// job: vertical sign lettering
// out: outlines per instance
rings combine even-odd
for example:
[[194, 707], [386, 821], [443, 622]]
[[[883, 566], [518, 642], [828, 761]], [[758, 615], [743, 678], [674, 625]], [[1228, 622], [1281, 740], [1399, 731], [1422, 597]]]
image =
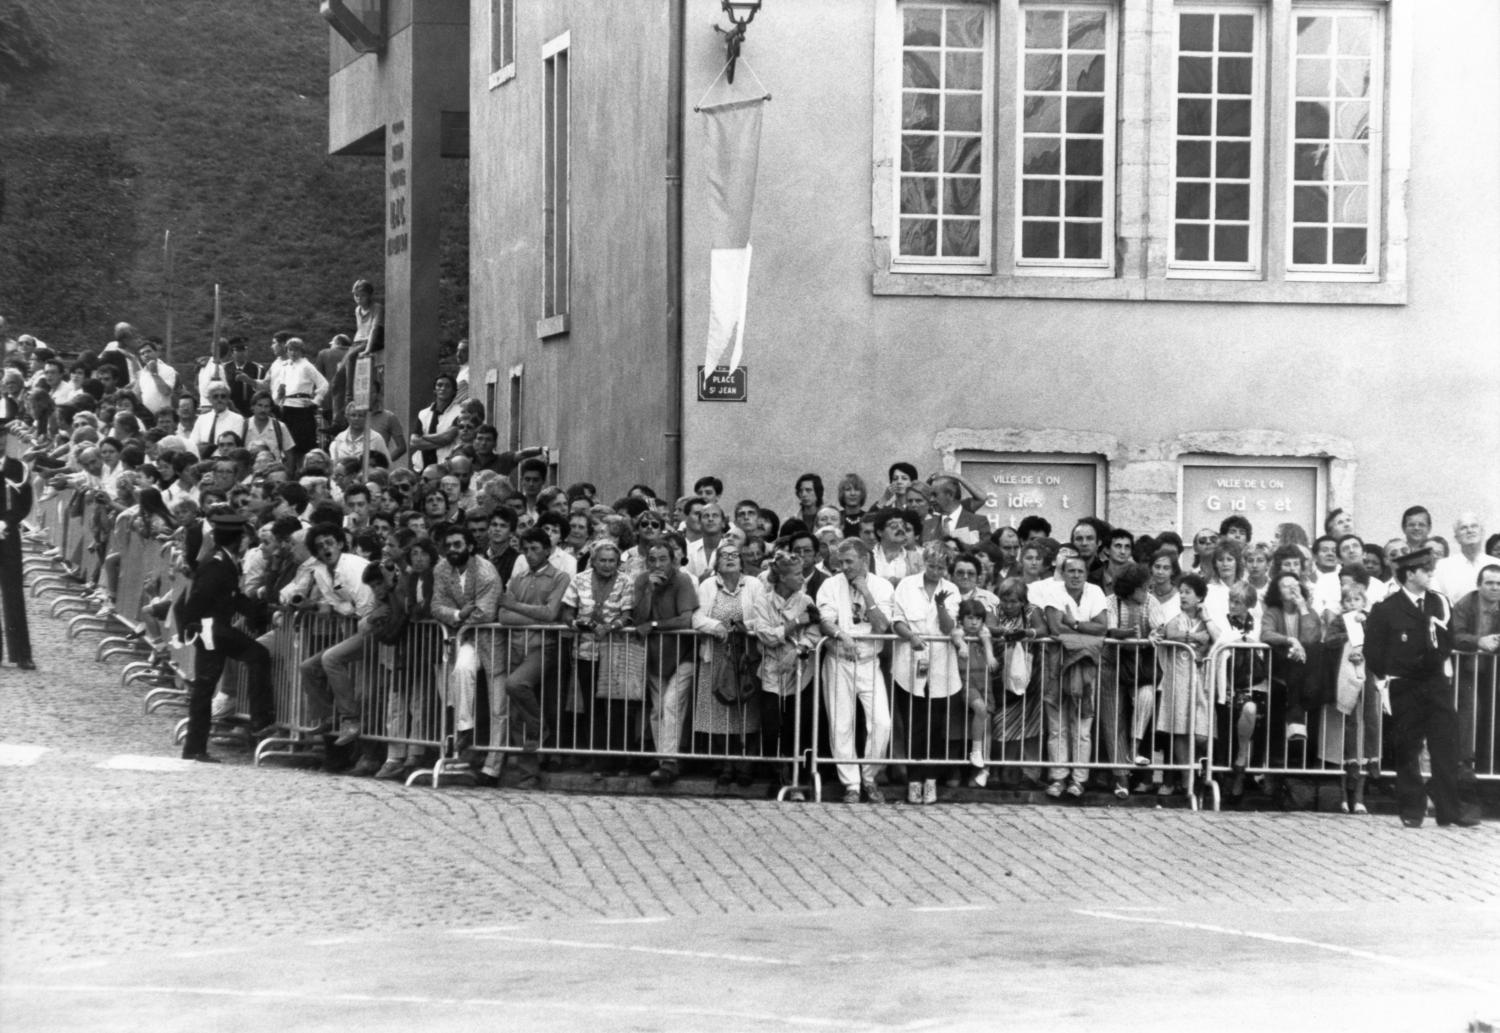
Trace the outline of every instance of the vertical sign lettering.
[[389, 157], [388, 164], [386, 239], [387, 257], [405, 253], [409, 246], [407, 223], [408, 181], [408, 168], [404, 130], [404, 120], [399, 120], [391, 124], [388, 136]]

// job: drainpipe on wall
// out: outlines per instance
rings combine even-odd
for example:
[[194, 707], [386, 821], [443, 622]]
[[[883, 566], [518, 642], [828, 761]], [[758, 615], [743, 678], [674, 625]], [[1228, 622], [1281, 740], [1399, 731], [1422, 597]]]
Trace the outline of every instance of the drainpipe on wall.
[[684, 418], [683, 260], [682, 237], [683, 209], [683, 136], [686, 0], [669, 0], [669, 63], [667, 89], [666, 203], [666, 267], [668, 411], [665, 433], [667, 452], [668, 491], [672, 501], [681, 496], [683, 489], [683, 450], [682, 433]]

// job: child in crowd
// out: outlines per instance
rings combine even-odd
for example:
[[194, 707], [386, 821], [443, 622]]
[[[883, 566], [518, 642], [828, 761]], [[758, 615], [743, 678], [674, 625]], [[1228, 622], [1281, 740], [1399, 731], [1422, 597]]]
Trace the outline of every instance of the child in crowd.
[[960, 674], [969, 711], [970, 765], [975, 769], [971, 778], [971, 785], [982, 787], [987, 785], [991, 710], [990, 675], [1000, 667], [994, 653], [992, 635], [986, 624], [988, 615], [984, 603], [972, 598], [960, 602], [957, 613], [964, 641], [957, 650]]

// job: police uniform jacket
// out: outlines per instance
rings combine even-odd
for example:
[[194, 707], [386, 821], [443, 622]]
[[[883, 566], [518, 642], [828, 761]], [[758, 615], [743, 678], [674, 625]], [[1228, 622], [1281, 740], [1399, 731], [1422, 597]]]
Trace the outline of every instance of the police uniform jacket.
[[240, 593], [239, 582], [240, 571], [238, 563], [227, 550], [218, 547], [210, 557], [199, 564], [190, 586], [178, 606], [179, 626], [186, 630], [196, 630], [205, 618], [213, 618], [216, 627], [228, 627], [236, 613], [244, 611], [249, 601]]
[[1367, 620], [1364, 653], [1368, 668], [1376, 677], [1427, 680], [1444, 676], [1446, 662], [1453, 648], [1450, 605], [1443, 596], [1432, 590], [1425, 592], [1420, 608], [1403, 589], [1398, 589], [1373, 607]]

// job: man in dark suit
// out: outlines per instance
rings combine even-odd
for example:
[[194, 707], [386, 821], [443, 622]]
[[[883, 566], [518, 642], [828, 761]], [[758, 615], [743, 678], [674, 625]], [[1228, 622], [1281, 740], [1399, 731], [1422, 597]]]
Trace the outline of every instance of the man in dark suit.
[[962, 489], [957, 479], [947, 476], [937, 476], [931, 484], [933, 512], [924, 519], [921, 538], [923, 542], [938, 541], [951, 537], [966, 546], [972, 546], [988, 536], [991, 530], [989, 523], [984, 517], [968, 511], [961, 503]]
[[252, 383], [263, 378], [265, 374], [261, 365], [248, 359], [248, 341], [242, 337], [237, 337], [231, 343], [231, 360], [222, 364], [223, 379], [230, 387], [232, 408], [248, 418], [252, 413], [251, 401], [255, 390]]
[[[1436, 561], [1430, 549], [1422, 548], [1397, 559], [1396, 577], [1402, 587], [1374, 606], [1366, 623], [1364, 656], [1370, 673], [1388, 684], [1398, 808], [1403, 824], [1414, 829], [1424, 822], [1426, 797], [1431, 796], [1439, 826], [1471, 827], [1480, 823], [1476, 810], [1460, 800], [1458, 722], [1447, 666], [1453, 650], [1452, 615], [1448, 601], [1430, 586]], [[1419, 757], [1424, 740], [1431, 755], [1431, 781], [1423, 786]]]
[[197, 566], [191, 584], [178, 606], [178, 625], [184, 639], [195, 642], [195, 676], [190, 693], [188, 723], [181, 757], [214, 764], [218, 760], [207, 752], [213, 696], [227, 659], [235, 659], [246, 667], [252, 735], [258, 737], [272, 729], [275, 719], [271, 680], [271, 656], [265, 646], [231, 624], [236, 613], [253, 611], [253, 603], [241, 593], [239, 556], [245, 524], [243, 516], [226, 505], [212, 507], [207, 517], [212, 525], [213, 552]]
[[25, 594], [22, 572], [23, 555], [21, 545], [22, 521], [29, 515], [32, 504], [31, 470], [19, 457], [25, 443], [20, 434], [9, 435], [7, 423], [0, 422], [0, 610], [3, 614], [3, 632], [0, 636], [0, 659], [8, 650], [9, 658], [22, 670], [35, 670], [25, 612]]

